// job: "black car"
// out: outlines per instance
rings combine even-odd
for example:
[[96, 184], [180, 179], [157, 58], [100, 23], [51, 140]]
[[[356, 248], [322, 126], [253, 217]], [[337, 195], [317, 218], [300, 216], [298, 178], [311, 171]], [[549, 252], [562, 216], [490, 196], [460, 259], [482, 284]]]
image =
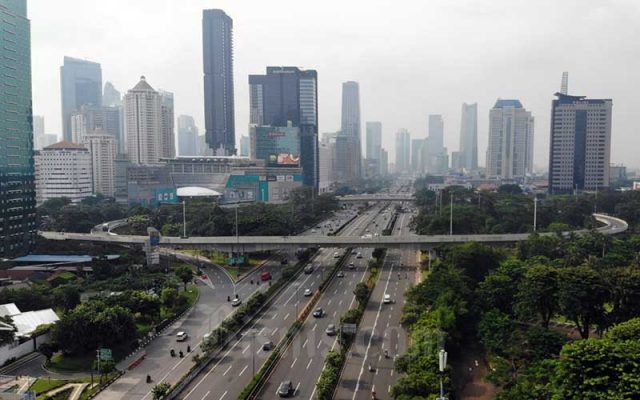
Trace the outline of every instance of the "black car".
[[280, 385], [278, 389], [278, 395], [281, 397], [289, 397], [293, 394], [294, 390], [293, 386], [291, 381], [283, 381]]
[[313, 311], [313, 316], [317, 318], [319, 318], [323, 316], [324, 314], [324, 312], [322, 308], [318, 308]]

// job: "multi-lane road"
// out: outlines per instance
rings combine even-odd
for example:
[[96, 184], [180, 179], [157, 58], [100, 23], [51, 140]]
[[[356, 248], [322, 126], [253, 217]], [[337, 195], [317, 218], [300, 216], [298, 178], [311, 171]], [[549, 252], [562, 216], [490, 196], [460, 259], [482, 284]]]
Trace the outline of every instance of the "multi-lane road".
[[[98, 399], [110, 400], [121, 399], [148, 400], [152, 398], [151, 389], [160, 382], [176, 383], [193, 366], [192, 355], [199, 350], [203, 336], [217, 326], [235, 310], [226, 299], [236, 293], [242, 299], [249, 298], [256, 290], [266, 290], [267, 284], [257, 284], [260, 280], [260, 273], [266, 270], [270, 272], [274, 279], [279, 279], [282, 266], [280, 261], [283, 257], [294, 260], [293, 254], [283, 253], [270, 259], [261, 269], [254, 271], [237, 285], [223, 269], [204, 261], [199, 262], [207, 278], [198, 281], [200, 296], [192, 311], [184, 318], [177, 321], [154, 340], [144, 349], [144, 353], [139, 353], [132, 357], [121, 362], [118, 367], [128, 372], [98, 395]], [[342, 211], [331, 219], [332, 226], [338, 226], [346, 222], [350, 217], [351, 211]], [[175, 336], [178, 331], [186, 331], [190, 337], [184, 342], [178, 343]], [[144, 360], [134, 369], [127, 370], [127, 366], [144, 354]], [[181, 349], [186, 356], [182, 358], [169, 356], [172, 348], [178, 353]], [[193, 256], [176, 254], [180, 260], [193, 263]], [[146, 375], [151, 375], [152, 383], [146, 383]], [[191, 348], [192, 354], [186, 354], [187, 346]], [[302, 234], [315, 234], [310, 230]], [[330, 222], [324, 221], [322, 227]]]
[[[305, 307], [310, 298], [304, 296], [304, 291], [308, 289], [315, 292], [322, 281], [325, 274], [330, 270], [337, 260], [334, 256], [335, 249], [322, 249], [309, 264], [315, 267], [311, 274], [301, 274], [284, 290], [276, 297], [268, 308], [237, 341], [232, 344], [217, 360], [209, 365], [181, 394], [182, 399], [234, 399], [250, 381], [254, 372], [258, 370], [271, 352], [262, 349], [265, 342], [271, 342], [275, 345], [281, 340], [295, 320], [298, 313]], [[372, 217], [372, 210], [358, 217], [343, 229], [342, 234], [348, 235], [365, 230]]]
[[[368, 260], [371, 255], [371, 250], [355, 249], [341, 270], [345, 276], [334, 278], [316, 304], [316, 308], [322, 308], [324, 312], [324, 317], [318, 318], [311, 315], [305, 320], [301, 329], [293, 342], [289, 346], [263, 388], [259, 398], [268, 399], [277, 398], [276, 392], [281, 382], [286, 381], [291, 381], [295, 391], [293, 395], [297, 398], [308, 399], [313, 398], [316, 383], [324, 365], [325, 356], [328, 351], [336, 346], [336, 336], [328, 336], [325, 331], [331, 323], [338, 329], [340, 316], [347, 310], [355, 306], [356, 301], [353, 291], [357, 283], [365, 280]], [[390, 218], [390, 213], [380, 213], [383, 207], [379, 205], [368, 212], [368, 223], [360, 227], [356, 234], [380, 233], [386, 224], [385, 217]], [[349, 263], [353, 263], [354, 268], [349, 268]]]

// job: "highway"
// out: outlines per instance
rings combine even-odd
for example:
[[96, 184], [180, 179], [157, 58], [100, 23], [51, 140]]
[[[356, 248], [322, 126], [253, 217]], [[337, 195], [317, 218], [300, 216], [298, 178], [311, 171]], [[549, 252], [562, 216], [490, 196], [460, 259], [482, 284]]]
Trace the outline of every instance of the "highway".
[[[375, 390], [377, 399], [390, 399], [389, 391], [398, 376], [394, 369], [394, 356], [406, 353], [408, 345], [407, 332], [399, 325], [405, 301], [405, 292], [415, 281], [418, 259], [418, 252], [411, 250], [388, 250], [379, 279], [369, 300], [355, 340], [350, 350], [335, 396], [337, 400], [371, 399], [373, 390]], [[401, 228], [399, 234], [408, 234], [408, 228], [405, 221], [410, 219], [408, 214], [400, 214], [397, 225]], [[384, 304], [383, 300], [385, 293], [391, 296], [392, 304]], [[383, 354], [386, 349], [388, 358]]]
[[[201, 260], [203, 270], [208, 278], [198, 280], [199, 284], [200, 297], [198, 302], [187, 316], [172, 325], [145, 348], [145, 359], [134, 369], [129, 371], [97, 396], [98, 400], [125, 399], [149, 400], [153, 397], [150, 392], [154, 385], [163, 382], [174, 383], [192, 367], [192, 354], [187, 354], [185, 358], [171, 357], [168, 351], [173, 347], [178, 353], [181, 349], [186, 355], [186, 346], [190, 346], [193, 352], [197, 352], [204, 335], [216, 327], [235, 310], [227, 300], [227, 296], [233, 297], [234, 291], [234, 283], [229, 275], [221, 268]], [[265, 270], [270, 271], [274, 279], [279, 279], [282, 266], [280, 262], [282, 254], [269, 260], [261, 269], [254, 271], [240, 283], [236, 285], [235, 290], [241, 299], [246, 299], [257, 290], [267, 290], [268, 284], [251, 284], [251, 280], [258, 283], [260, 273]], [[342, 211], [332, 218], [334, 227], [350, 218], [350, 211]], [[175, 334], [180, 331], [185, 331], [190, 335], [186, 342], [176, 343]], [[119, 369], [126, 370], [129, 364], [142, 354], [140, 354], [117, 364]], [[182, 261], [194, 263], [194, 257], [184, 254], [175, 254]], [[150, 384], [146, 383], [146, 374], [151, 376], [154, 381]], [[293, 261], [296, 257], [288, 253], [287, 258]], [[311, 230], [302, 234], [313, 234]], [[321, 223], [325, 225], [328, 221]]]
[[[388, 248], [423, 250], [428, 250], [438, 245], [465, 243], [471, 241], [489, 243], [509, 243], [527, 240], [530, 233], [521, 233], [517, 234], [481, 234], [459, 235], [409, 235], [369, 237], [358, 235], [325, 236], [320, 234], [288, 237], [276, 236], [212, 237], [194, 237], [184, 238], [164, 236], [160, 238], [160, 246], [172, 248], [204, 248], [225, 251], [241, 248], [245, 252], [251, 252], [303, 247], [340, 248]], [[86, 241], [101, 243], [143, 244], [148, 241], [148, 236], [122, 235], [95, 235], [80, 233], [46, 232], [40, 231], [40, 235], [51, 240], [63, 240]], [[601, 233], [610, 235], [625, 232], [628, 228], [627, 223], [621, 219], [601, 214], [593, 214], [594, 218], [605, 225], [597, 229]], [[556, 235], [552, 231], [540, 235]], [[577, 230], [577, 235], [587, 230]]]
[[[281, 340], [295, 320], [297, 315], [307, 303], [310, 298], [304, 296], [304, 289], [316, 290], [321, 282], [325, 273], [330, 270], [337, 260], [334, 256], [335, 249], [322, 249], [310, 263], [315, 266], [312, 274], [300, 274], [295, 281], [276, 297], [270, 307], [253, 323], [248, 332], [246, 332], [222, 354], [220, 358], [206, 368], [183, 392], [181, 399], [234, 399], [250, 381], [254, 372], [260, 368], [270, 353], [261, 349], [264, 343], [270, 341], [276, 344]], [[363, 229], [372, 216], [368, 213], [358, 217], [343, 229], [343, 234], [348, 235]]]
[[[356, 302], [353, 291], [357, 283], [366, 279], [367, 263], [371, 255], [371, 250], [355, 249], [347, 261], [347, 266], [343, 267], [344, 278], [334, 278], [316, 305], [324, 310], [325, 316], [321, 318], [316, 318], [310, 315], [304, 322], [301, 330], [287, 349], [277, 366], [262, 389], [259, 398], [270, 399], [277, 397], [276, 392], [281, 382], [287, 380], [291, 380], [295, 390], [294, 397], [305, 399], [312, 399], [315, 392], [315, 386], [324, 365], [326, 353], [337, 345], [336, 336], [329, 336], [324, 332], [331, 323], [338, 328], [341, 315], [347, 310], [354, 307]], [[381, 232], [386, 223], [385, 216], [390, 217], [391, 211], [387, 214], [377, 214], [372, 222], [360, 229], [360, 234]], [[349, 269], [348, 263], [354, 262], [356, 269]], [[358, 251], [362, 254], [362, 258], [357, 258]]]

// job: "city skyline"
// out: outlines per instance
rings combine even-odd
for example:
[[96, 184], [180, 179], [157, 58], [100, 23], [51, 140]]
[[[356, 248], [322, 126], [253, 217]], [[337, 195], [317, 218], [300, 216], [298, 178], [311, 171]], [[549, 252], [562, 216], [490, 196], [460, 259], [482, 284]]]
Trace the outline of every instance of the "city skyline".
[[[640, 7], [630, 1], [603, 2], [593, 7], [575, 7], [576, 2], [542, 2], [538, 8], [519, 4], [501, 7], [502, 2], [475, 1], [452, 4], [437, 1], [427, 4], [411, 4], [401, 10], [378, 2], [371, 3], [367, 11], [369, 18], [357, 17], [360, 7], [356, 4], [345, 5], [340, 17], [331, 22], [331, 2], [312, 8], [319, 17], [312, 21], [294, 16], [306, 15], [308, 9], [289, 1], [286, 16], [260, 2], [250, 7], [224, 0], [215, 4], [234, 19], [234, 77], [236, 96], [236, 139], [248, 133], [249, 111], [244, 107], [249, 97], [246, 75], [264, 70], [266, 65], [296, 65], [317, 70], [322, 77], [319, 94], [321, 132], [336, 131], [340, 125], [340, 83], [348, 79], [360, 81], [363, 120], [378, 120], [384, 123], [383, 146], [392, 148], [394, 131], [403, 127], [422, 135], [426, 115], [441, 113], [446, 121], [445, 145], [451, 151], [459, 149], [460, 104], [478, 102], [478, 153], [484, 154], [488, 140], [488, 111], [497, 98], [520, 98], [537, 117], [541, 128], [536, 139], [534, 165], [546, 169], [548, 160], [550, 105], [562, 71], [570, 71], [572, 78], [570, 94], [601, 98], [613, 98], [616, 103], [612, 136], [612, 161], [638, 167], [630, 141], [634, 143], [634, 96], [639, 80], [629, 79], [640, 67], [640, 59], [623, 47], [625, 39], [634, 40], [638, 27], [630, 22], [640, 15]], [[139, 1], [134, 4], [91, 4], [70, 0], [62, 6], [42, 0], [32, 0], [29, 5], [29, 16], [36, 21], [33, 34], [34, 82], [34, 113], [46, 116], [48, 133], [60, 133], [59, 85], [56, 68], [66, 54], [102, 63], [104, 81], [111, 81], [121, 91], [133, 86], [141, 74], [176, 94], [176, 114], [193, 115], [199, 128], [204, 132], [201, 19], [203, 9], [213, 7], [209, 1], [195, 1], [179, 7], [171, 1]], [[131, 46], [122, 47], [123, 33], [96, 26], [92, 21], [77, 21], [69, 10], [81, 11], [104, 15], [104, 22], [116, 26], [139, 20], [137, 16], [150, 13], [143, 27], [127, 33]], [[523, 12], [529, 13], [523, 27], [507, 37], [501, 34]], [[139, 51], [140, 46], [150, 40], [162, 43], [162, 51]], [[601, 33], [586, 47], [579, 39], [595, 30]], [[297, 47], [294, 55], [288, 37], [297, 37], [309, 46]], [[286, 29], [272, 30], [270, 20], [287, 20]], [[388, 32], [393, 27], [394, 33], [380, 42], [378, 30]], [[419, 23], [400, 23], [403, 18], [427, 19]], [[434, 52], [455, 49], [433, 59]], [[366, 51], [368, 63], [356, 62]], [[390, 112], [389, 104], [397, 105], [398, 112]], [[381, 82], [388, 82], [390, 88], [381, 88]], [[87, 31], [87, 35], [77, 36], [76, 31]], [[606, 58], [596, 49], [606, 49]]]

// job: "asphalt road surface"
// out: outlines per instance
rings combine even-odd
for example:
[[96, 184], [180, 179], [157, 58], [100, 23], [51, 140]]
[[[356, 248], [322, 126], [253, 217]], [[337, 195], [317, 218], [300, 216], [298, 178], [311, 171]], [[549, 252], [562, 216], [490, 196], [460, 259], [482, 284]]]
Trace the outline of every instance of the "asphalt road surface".
[[[336, 249], [322, 249], [310, 263], [315, 266], [311, 274], [302, 274], [279, 295], [270, 306], [235, 343], [222, 354], [219, 359], [208, 366], [191, 384], [183, 393], [181, 398], [202, 400], [207, 399], [235, 399], [238, 395], [251, 380], [254, 373], [260, 369], [270, 352], [263, 350], [263, 345], [269, 341], [275, 345], [281, 340], [295, 320], [297, 315], [307, 303], [310, 298], [304, 296], [305, 289], [316, 291], [321, 283], [325, 273], [330, 270], [337, 260], [334, 256]], [[373, 214], [370, 212], [360, 216], [343, 229], [342, 234], [349, 235], [356, 231], [364, 230]]]
[[[353, 291], [357, 283], [362, 281], [366, 278], [367, 262], [371, 255], [372, 249], [355, 249], [342, 269], [345, 274], [344, 278], [335, 277], [319, 300], [316, 306], [322, 308], [326, 314], [321, 318], [310, 316], [305, 320], [301, 330], [287, 349], [261, 392], [260, 398], [267, 399], [277, 398], [276, 392], [281, 382], [287, 380], [291, 380], [295, 390], [294, 397], [306, 399], [313, 398], [316, 382], [323, 368], [327, 352], [337, 346], [336, 336], [328, 336], [325, 331], [331, 323], [338, 329], [340, 316], [347, 310], [356, 306], [356, 302]], [[388, 219], [390, 214], [380, 214], [380, 206], [369, 211], [370, 222], [359, 228], [356, 234], [380, 233], [386, 224], [385, 215]], [[349, 269], [350, 262], [354, 263], [355, 268]], [[360, 252], [361, 258], [357, 257]]]

